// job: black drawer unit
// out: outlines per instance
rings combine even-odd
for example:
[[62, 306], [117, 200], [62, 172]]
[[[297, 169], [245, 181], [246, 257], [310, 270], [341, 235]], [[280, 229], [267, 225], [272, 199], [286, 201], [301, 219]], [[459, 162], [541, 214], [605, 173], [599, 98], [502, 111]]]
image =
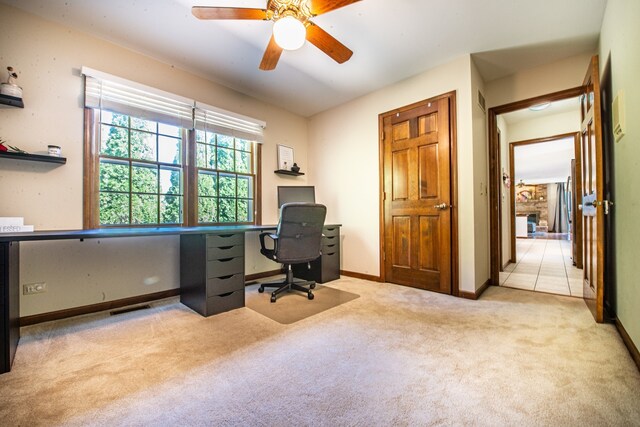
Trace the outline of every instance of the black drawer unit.
[[340, 226], [325, 226], [323, 230], [322, 253], [321, 257], [310, 263], [310, 269], [307, 263], [292, 266], [294, 277], [307, 280], [312, 280], [318, 283], [325, 283], [340, 278]]
[[204, 316], [208, 316], [243, 307], [245, 303], [244, 298], [244, 233], [233, 233], [229, 234], [204, 234], [180, 235], [180, 272], [181, 302], [200, 314]]

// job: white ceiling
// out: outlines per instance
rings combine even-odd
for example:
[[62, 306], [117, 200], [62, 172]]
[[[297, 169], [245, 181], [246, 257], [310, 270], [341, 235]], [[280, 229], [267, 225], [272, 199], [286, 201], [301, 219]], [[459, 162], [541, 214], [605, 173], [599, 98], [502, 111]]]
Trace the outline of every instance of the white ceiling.
[[541, 118], [572, 111], [579, 112], [580, 104], [579, 97], [578, 97], [552, 102], [546, 109], [538, 111], [533, 111], [527, 108], [507, 113], [501, 114], [507, 124], [510, 125], [524, 121]]
[[566, 182], [571, 173], [571, 161], [574, 157], [574, 139], [570, 137], [554, 141], [542, 143], [520, 146], [516, 146], [514, 150], [514, 159], [515, 175], [513, 184], [517, 184], [522, 180], [525, 184], [561, 183]]
[[272, 23], [257, 21], [200, 21], [191, 15], [191, 6], [265, 7], [265, 0], [1, 0], [2, 2], [148, 55], [304, 116], [309, 116], [454, 59], [462, 54], [471, 54], [484, 78], [488, 81], [528, 68], [595, 49], [607, 0], [365, 0], [314, 18], [315, 22], [355, 52], [353, 58], [340, 66], [309, 43], [296, 52], [285, 51], [275, 71], [260, 71], [258, 67], [271, 33]]

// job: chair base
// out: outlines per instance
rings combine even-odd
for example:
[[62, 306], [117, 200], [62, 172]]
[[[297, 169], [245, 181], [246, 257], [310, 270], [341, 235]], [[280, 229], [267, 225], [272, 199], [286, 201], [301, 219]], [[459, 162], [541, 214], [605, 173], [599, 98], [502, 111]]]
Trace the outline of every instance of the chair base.
[[[263, 293], [265, 287], [276, 287], [277, 289], [271, 293], [271, 303], [275, 303], [278, 295], [286, 291], [290, 292], [294, 290], [306, 293], [309, 300], [313, 300], [314, 298], [312, 291], [315, 287], [315, 281], [294, 281], [293, 274], [291, 270], [291, 266], [289, 265], [286, 272], [286, 275], [283, 281], [265, 283], [261, 283], [258, 292]], [[308, 288], [304, 286], [305, 284]]]

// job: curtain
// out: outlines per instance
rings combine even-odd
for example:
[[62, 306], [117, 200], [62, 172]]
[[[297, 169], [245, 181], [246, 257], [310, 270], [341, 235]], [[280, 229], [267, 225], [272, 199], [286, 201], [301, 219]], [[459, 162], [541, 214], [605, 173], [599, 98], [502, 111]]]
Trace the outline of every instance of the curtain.
[[565, 183], [557, 183], [555, 191], [556, 199], [555, 207], [553, 210], [553, 215], [549, 225], [550, 227], [548, 231], [558, 233], [566, 233], [569, 231], [568, 216], [568, 208], [565, 187]]

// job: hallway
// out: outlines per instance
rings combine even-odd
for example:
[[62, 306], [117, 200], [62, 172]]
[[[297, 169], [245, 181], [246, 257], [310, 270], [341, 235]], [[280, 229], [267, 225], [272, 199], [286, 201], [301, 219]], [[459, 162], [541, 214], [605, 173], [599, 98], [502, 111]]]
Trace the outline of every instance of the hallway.
[[517, 239], [516, 244], [517, 263], [508, 265], [504, 272], [500, 272], [500, 286], [583, 298], [582, 275], [583, 271], [573, 266], [571, 256], [571, 242], [567, 240], [525, 239]]

